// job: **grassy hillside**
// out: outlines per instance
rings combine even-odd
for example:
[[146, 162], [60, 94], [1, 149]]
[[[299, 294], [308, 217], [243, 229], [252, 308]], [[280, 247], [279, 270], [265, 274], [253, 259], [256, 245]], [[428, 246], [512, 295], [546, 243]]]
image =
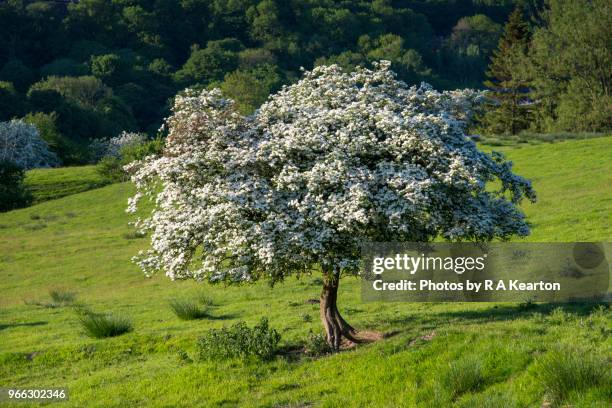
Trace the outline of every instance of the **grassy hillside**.
[[532, 233], [527, 240], [537, 242], [606, 241], [612, 240], [611, 216], [612, 212], [612, 136], [580, 141], [571, 141], [531, 146], [499, 147], [483, 146], [484, 150], [495, 150], [503, 152], [514, 162], [514, 168], [517, 173], [532, 180], [538, 198], [536, 204], [524, 203], [523, 207], [532, 226]]
[[27, 187], [32, 193], [34, 197], [34, 203], [46, 201], [86, 191], [109, 184], [96, 172], [96, 166], [90, 166], [73, 167], [42, 169], [35, 169], [27, 172], [25, 182]]
[[[589, 305], [547, 305], [466, 303], [361, 303], [357, 279], [347, 279], [341, 283], [339, 304], [343, 314], [357, 327], [397, 333], [383, 341], [325, 357], [313, 358], [288, 351], [267, 363], [228, 361], [218, 362], [198, 361], [195, 341], [205, 330], [243, 320], [251, 324], [264, 315], [281, 332], [284, 350], [297, 350], [311, 332], [321, 332], [317, 306], [306, 301], [319, 296], [320, 284], [315, 277], [289, 281], [272, 289], [264, 284], [227, 288], [170, 281], [161, 275], [147, 280], [128, 259], [148, 243], [131, 232], [124, 209], [132, 188], [126, 184], [116, 184], [0, 215], [0, 387], [68, 387], [71, 398], [64, 406], [175, 406], [330, 407], [397, 406], [531, 407], [550, 402], [554, 389], [563, 388], [566, 405], [604, 407], [612, 402], [610, 373], [612, 313], [606, 308]], [[534, 226], [531, 241], [612, 240], [609, 216], [612, 209], [612, 137], [506, 149], [520, 174], [533, 178], [540, 202], [524, 207]], [[96, 340], [85, 336], [71, 307], [51, 307], [50, 289], [74, 290], [78, 300], [96, 311], [113, 311], [132, 317], [135, 331], [112, 339]], [[196, 321], [179, 321], [167, 306], [170, 299], [195, 297], [203, 293], [214, 298], [213, 318]], [[595, 368], [608, 374], [588, 376]], [[562, 385], [550, 388], [551, 380]]]

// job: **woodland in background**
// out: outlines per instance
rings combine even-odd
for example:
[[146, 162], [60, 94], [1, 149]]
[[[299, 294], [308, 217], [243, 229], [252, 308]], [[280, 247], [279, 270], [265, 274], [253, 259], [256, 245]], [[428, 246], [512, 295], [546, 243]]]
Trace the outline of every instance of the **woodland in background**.
[[[604, 131], [610, 129], [610, 29], [612, 25], [610, 7], [606, 0], [578, 2], [569, 0], [529, 1], [494, 0], [344, 1], [320, 0], [119, 0], [41, 1], [9, 0], [0, 2], [0, 122], [20, 117], [37, 126], [42, 136], [65, 165], [90, 162], [89, 140], [114, 137], [124, 130], [145, 132], [154, 137], [176, 93], [187, 87], [218, 88], [237, 101], [240, 111], [250, 114], [272, 92], [300, 77], [300, 66], [309, 69], [319, 64], [337, 63], [348, 68], [384, 59], [392, 62], [392, 68], [409, 85], [427, 81], [438, 89], [483, 88], [485, 79], [492, 96], [476, 130], [485, 133], [512, 134], [525, 130], [540, 132], [567, 131]], [[503, 28], [510, 14], [517, 7], [517, 20]]]

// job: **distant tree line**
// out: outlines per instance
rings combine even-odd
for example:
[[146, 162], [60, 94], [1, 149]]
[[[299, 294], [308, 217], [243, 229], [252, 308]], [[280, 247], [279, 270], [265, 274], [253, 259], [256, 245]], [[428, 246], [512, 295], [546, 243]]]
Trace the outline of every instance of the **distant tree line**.
[[[590, 53], [591, 40], [607, 49], [609, 13], [602, 0], [574, 4], [559, 24], [554, 10], [564, 8], [561, 0], [550, 0], [551, 12], [534, 13], [543, 7], [528, 0], [422, 0], [418, 1], [382, 0], [81, 0], [77, 2], [0, 0], [0, 122], [19, 117], [39, 128], [42, 137], [66, 165], [90, 161], [89, 140], [114, 137], [122, 131], [137, 131], [155, 135], [175, 95], [185, 87], [218, 88], [235, 100], [242, 113], [252, 113], [270, 93], [300, 77], [300, 66], [308, 69], [321, 64], [336, 63], [348, 69], [383, 59], [391, 61], [393, 70], [410, 85], [426, 81], [441, 89], [482, 87], [490, 57], [497, 45], [510, 12], [519, 3], [527, 22], [529, 64], [517, 63], [510, 70], [529, 69], [524, 75], [530, 95], [518, 99], [538, 105], [524, 125], [541, 129], [601, 129], [607, 114], [590, 110], [603, 96], [608, 98], [609, 76], [604, 78], [605, 91], [593, 77], [580, 76], [602, 62]], [[588, 34], [573, 33], [567, 22], [587, 15], [594, 20], [580, 25]], [[492, 71], [490, 77], [495, 93], [505, 87]], [[559, 70], [549, 69], [549, 56], [563, 54], [554, 61]], [[601, 76], [608, 73], [610, 63], [597, 69]], [[484, 118], [482, 128], [497, 132], [488, 122]], [[500, 106], [499, 102], [491, 104], [491, 111]], [[560, 38], [565, 42], [550, 49]], [[507, 59], [502, 51], [496, 58]], [[598, 12], [583, 11], [605, 7]]]
[[40, 132], [66, 164], [88, 161], [85, 147], [92, 138], [110, 138], [125, 130], [155, 133], [167, 114], [173, 95], [188, 86], [220, 87], [226, 95], [237, 100], [241, 112], [251, 112], [271, 93], [300, 76], [300, 66], [309, 69], [317, 64], [336, 62], [348, 67], [381, 59], [392, 60], [394, 69], [407, 81], [415, 83], [425, 80], [443, 89], [481, 85], [489, 56], [501, 31], [501, 25], [512, 7], [509, 1], [431, 1], [299, 0], [82, 0], [75, 2], [9, 0], [0, 2], [0, 122], [29, 115], [29, 123], [52, 125], [54, 131]]

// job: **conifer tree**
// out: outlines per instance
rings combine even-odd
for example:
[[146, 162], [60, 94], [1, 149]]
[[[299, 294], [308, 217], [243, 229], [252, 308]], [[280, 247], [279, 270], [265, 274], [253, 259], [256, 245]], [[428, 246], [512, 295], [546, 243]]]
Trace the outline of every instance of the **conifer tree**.
[[529, 84], [524, 69], [529, 41], [529, 28], [524, 20], [520, 9], [516, 8], [510, 15], [496, 49], [493, 54], [486, 74], [488, 78], [483, 84], [489, 89], [490, 102], [485, 113], [481, 119], [484, 130], [489, 133], [502, 134], [516, 134], [529, 126], [531, 113], [531, 109], [527, 97]]

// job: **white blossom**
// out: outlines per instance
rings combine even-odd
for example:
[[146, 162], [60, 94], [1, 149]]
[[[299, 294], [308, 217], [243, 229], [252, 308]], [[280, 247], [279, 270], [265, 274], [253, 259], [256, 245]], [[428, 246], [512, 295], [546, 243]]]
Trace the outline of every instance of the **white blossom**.
[[[138, 192], [129, 202], [129, 211], [135, 211], [139, 198], [150, 197], [156, 208], [136, 225], [151, 232], [151, 250], [140, 255], [138, 263], [148, 274], [160, 269], [173, 279], [190, 278], [231, 282], [248, 281], [266, 277], [277, 280], [291, 274], [309, 272], [317, 264], [341, 269], [345, 273], [358, 273], [360, 244], [364, 241], [429, 241], [439, 236], [449, 240], [488, 240], [528, 234], [530, 229], [516, 204], [524, 197], [535, 199], [530, 182], [512, 173], [510, 164], [500, 155], [481, 152], [465, 133], [465, 123], [482, 94], [472, 90], [437, 92], [426, 84], [413, 88], [398, 80], [384, 60], [372, 70], [360, 68], [349, 74], [337, 66], [321, 66], [305, 74], [300, 81], [271, 96], [253, 116], [245, 117], [235, 111], [232, 100], [224, 99], [218, 90], [197, 92], [190, 89], [178, 96], [166, 124], [169, 134], [164, 155], [128, 165]], [[495, 181], [502, 187], [494, 191], [491, 187]]]
[[147, 134], [123, 131], [118, 135], [109, 139], [94, 139], [90, 144], [90, 150], [96, 162], [104, 157], [119, 157], [123, 148], [136, 146], [145, 142], [147, 138]]
[[35, 125], [29, 124], [21, 120], [14, 119], [6, 122], [0, 122], [0, 160], [4, 160], [11, 161], [26, 169], [50, 167], [58, 166], [60, 161], [56, 154], [50, 151], [47, 142], [42, 139], [38, 130]]

